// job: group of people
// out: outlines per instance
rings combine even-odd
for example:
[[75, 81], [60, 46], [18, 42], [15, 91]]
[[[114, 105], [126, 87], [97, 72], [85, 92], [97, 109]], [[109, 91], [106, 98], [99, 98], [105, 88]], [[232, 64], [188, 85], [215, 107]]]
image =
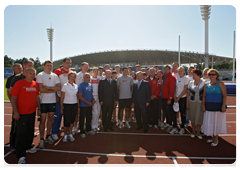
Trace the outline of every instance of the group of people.
[[[93, 135], [103, 127], [103, 131], [114, 130], [114, 126], [118, 126], [119, 129], [125, 128], [131, 129], [130, 121], [137, 122], [137, 130], [143, 129], [143, 132], [147, 133], [149, 128], [153, 126], [154, 130], [160, 128], [171, 134], [184, 134], [186, 125], [191, 121], [192, 129], [191, 138], [195, 137], [202, 139], [200, 131], [211, 138], [207, 140], [213, 146], [218, 146], [218, 135], [222, 133], [226, 133], [226, 87], [219, 79], [219, 72], [214, 69], [204, 69], [202, 78], [202, 70], [192, 67], [188, 67], [188, 74], [186, 77], [184, 67], [179, 67], [178, 63], [163, 66], [163, 71], [157, 66], [145, 69], [140, 66], [139, 64], [135, 66], [136, 72], [132, 71], [132, 67], [121, 67], [117, 64], [114, 70], [110, 68], [110, 64], [89, 69], [89, 63], [83, 62], [81, 66], [82, 70], [78, 73], [70, 69], [71, 63], [71, 58], [65, 58], [61, 67], [52, 72], [52, 61], [46, 60], [43, 65], [44, 71], [36, 75], [36, 71], [33, 67], [34, 63], [30, 60], [26, 60], [21, 64], [15, 63], [13, 66], [14, 75], [9, 78], [6, 85], [13, 110], [12, 122], [10, 136], [10, 145], [12, 153], [16, 153], [19, 163], [26, 163], [26, 152], [34, 153], [38, 150], [32, 147], [32, 143], [34, 135], [34, 128], [36, 113], [36, 109], [39, 122], [40, 141], [38, 148], [43, 149], [46, 143], [52, 144], [59, 139], [58, 135], [63, 117], [63, 127], [64, 133], [63, 142], [71, 141], [75, 140], [74, 135], [80, 131], [81, 138], [86, 138], [86, 135]], [[46, 136], [44, 140], [45, 124], [47, 124]], [[118, 106], [118, 115], [116, 110]]]

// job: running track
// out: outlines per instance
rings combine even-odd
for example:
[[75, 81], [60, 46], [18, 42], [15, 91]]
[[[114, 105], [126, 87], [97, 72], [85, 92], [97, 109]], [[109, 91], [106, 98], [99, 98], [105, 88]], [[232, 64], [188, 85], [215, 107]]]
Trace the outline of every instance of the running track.
[[[195, 137], [192, 139], [189, 134], [191, 130], [191, 124], [187, 129], [184, 135], [172, 135], [160, 129], [154, 130], [152, 126], [147, 133], [143, 133], [144, 130], [136, 131], [137, 125], [136, 123], [129, 123], [133, 127], [130, 129], [123, 128], [125, 129], [119, 130], [116, 126], [114, 131], [103, 132], [102, 127], [100, 132], [92, 136], [88, 134], [85, 139], [82, 139], [79, 134], [74, 136], [76, 140], [73, 142], [68, 141], [67, 143], [62, 143], [63, 131], [59, 133], [60, 138], [54, 145], [45, 144], [45, 149], [41, 150], [34, 154], [27, 153], [26, 158], [28, 164], [174, 164], [178, 167], [178, 164], [231, 164], [235, 162], [236, 158], [236, 96], [228, 96], [227, 101], [227, 106], [234, 106], [227, 109], [227, 134], [219, 137], [219, 145], [216, 147], [212, 147], [205, 141], [209, 138], [204, 135], [202, 141]], [[4, 158], [6, 163], [11, 164], [17, 164], [18, 161], [15, 155], [9, 154], [9, 137], [11, 121], [11, 115], [12, 109], [10, 103], [4, 103]], [[38, 135], [34, 138], [35, 148], [39, 143], [38, 123], [36, 119], [35, 128], [35, 135]]]

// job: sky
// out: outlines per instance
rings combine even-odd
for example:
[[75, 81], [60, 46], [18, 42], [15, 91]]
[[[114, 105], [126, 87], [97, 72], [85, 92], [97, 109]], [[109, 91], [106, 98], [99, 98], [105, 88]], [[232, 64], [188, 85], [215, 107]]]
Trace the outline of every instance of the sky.
[[[8, 5], [4, 11], [4, 54], [14, 59], [39, 57], [41, 62], [50, 59], [50, 44], [48, 41], [47, 30], [51, 25], [54, 30], [53, 37], [53, 60], [58, 60], [67, 57], [88, 53], [111, 50], [134, 49], [148, 49], [171, 50], [178, 51], [178, 38], [180, 34], [180, 47], [181, 51], [189, 51], [193, 52], [204, 53], [204, 22], [201, 17], [200, 6], [196, 5], [134, 5], [130, 6], [126, 5], [103, 5], [99, 6], [95, 5], [88, 6], [82, 5], [52, 5], [48, 6], [42, 5]], [[233, 57], [233, 33], [236, 29], [236, 10], [234, 6], [228, 5], [212, 5], [209, 23], [209, 53], [220, 56], [229, 57]]]

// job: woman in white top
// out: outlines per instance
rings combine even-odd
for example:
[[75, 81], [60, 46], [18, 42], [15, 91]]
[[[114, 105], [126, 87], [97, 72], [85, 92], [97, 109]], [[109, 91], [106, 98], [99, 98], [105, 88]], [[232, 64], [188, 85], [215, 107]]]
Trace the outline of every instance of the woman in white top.
[[64, 122], [64, 135], [63, 142], [67, 142], [67, 132], [69, 132], [69, 135], [70, 141], [74, 141], [75, 139], [72, 134], [73, 123], [74, 123], [76, 116], [77, 113], [80, 114], [79, 102], [78, 93], [78, 87], [74, 82], [76, 79], [77, 74], [73, 71], [70, 71], [68, 74], [68, 82], [66, 83], [62, 86], [61, 95], [61, 102], [60, 100], [61, 106], [61, 114], [63, 114]]
[[181, 131], [180, 129], [179, 134], [183, 135], [182, 134], [185, 132], [184, 129], [185, 124], [186, 120], [185, 111], [186, 113], [186, 95], [188, 87], [189, 80], [185, 75], [185, 69], [182, 67], [180, 67], [176, 70], [178, 70], [179, 77], [180, 78], [176, 79], [176, 89], [174, 97], [174, 101], [179, 103], [179, 109], [181, 116], [181, 123], [182, 121], [181, 127]]

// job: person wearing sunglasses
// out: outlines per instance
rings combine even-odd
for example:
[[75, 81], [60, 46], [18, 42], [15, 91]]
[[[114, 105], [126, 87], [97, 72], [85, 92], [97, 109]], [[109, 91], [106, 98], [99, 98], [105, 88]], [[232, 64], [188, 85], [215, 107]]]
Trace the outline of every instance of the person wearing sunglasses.
[[218, 145], [218, 138], [219, 134], [226, 134], [226, 113], [225, 115], [226, 109], [226, 100], [227, 98], [226, 87], [223, 82], [220, 82], [219, 77], [220, 75], [218, 71], [214, 69], [209, 69], [208, 74], [210, 80], [211, 81], [204, 85], [204, 90], [202, 104], [202, 109], [204, 113], [202, 132], [207, 136], [214, 136], [206, 141], [212, 144], [210, 145], [214, 147]]

